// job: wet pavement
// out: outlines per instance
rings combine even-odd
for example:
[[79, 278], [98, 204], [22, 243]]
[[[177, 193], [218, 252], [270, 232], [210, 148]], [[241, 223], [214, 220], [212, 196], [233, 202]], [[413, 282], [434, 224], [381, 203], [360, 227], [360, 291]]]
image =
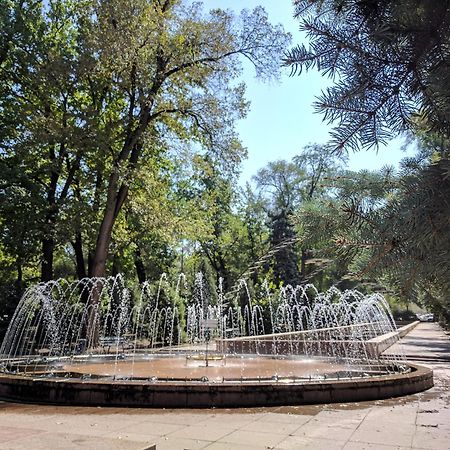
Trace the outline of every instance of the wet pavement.
[[235, 409], [166, 410], [162, 409], [61, 407], [38, 405], [29, 405], [0, 402], [0, 449], [53, 450], [60, 449], [111, 450], [120, 449], [140, 450], [149, 449], [156, 444], [156, 449], [225, 449], [230, 450], [251, 449], [346, 449], [389, 450], [417, 449], [450, 450], [450, 338], [435, 323], [422, 323], [389, 351], [397, 354], [403, 351], [408, 359], [434, 369], [435, 387], [425, 392], [401, 398], [368, 402], [287, 407]]

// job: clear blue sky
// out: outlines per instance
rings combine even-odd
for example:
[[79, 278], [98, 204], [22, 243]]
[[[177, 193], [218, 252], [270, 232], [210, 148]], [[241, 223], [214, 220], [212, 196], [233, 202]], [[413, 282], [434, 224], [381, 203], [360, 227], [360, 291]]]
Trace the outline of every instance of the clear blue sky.
[[[281, 159], [289, 160], [301, 151], [304, 146], [310, 143], [327, 143], [331, 127], [322, 121], [322, 116], [314, 112], [312, 105], [315, 99], [330, 82], [315, 71], [304, 73], [300, 76], [290, 77], [287, 69], [283, 72], [279, 83], [266, 84], [256, 80], [250, 67], [246, 67], [243, 77], [247, 87], [247, 99], [251, 101], [250, 111], [246, 119], [240, 121], [237, 127], [242, 143], [248, 150], [248, 159], [243, 162], [241, 180], [243, 184], [254, 175], [259, 168], [263, 167], [270, 161]], [[205, 9], [220, 8], [238, 11], [244, 8], [251, 9], [259, 5], [264, 7], [272, 23], [281, 23], [292, 35], [292, 45], [300, 43], [304, 37], [298, 30], [299, 24], [293, 17], [293, 9], [291, 0], [204, 0]], [[381, 147], [378, 151], [361, 151], [349, 155], [349, 168], [353, 170], [368, 169], [378, 169], [385, 165], [396, 165], [405, 154], [400, 150], [401, 140], [395, 139], [385, 147]]]

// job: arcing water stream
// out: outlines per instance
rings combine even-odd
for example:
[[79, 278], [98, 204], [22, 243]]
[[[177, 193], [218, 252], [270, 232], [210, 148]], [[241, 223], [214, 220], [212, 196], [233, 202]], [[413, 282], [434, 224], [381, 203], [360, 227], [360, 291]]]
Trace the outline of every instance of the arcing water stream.
[[134, 290], [128, 287], [122, 277], [84, 279], [76, 282], [58, 280], [33, 286], [26, 291], [16, 310], [0, 350], [0, 371], [40, 377], [98, 378], [160, 381], [177, 380], [224, 382], [228, 380], [281, 379], [287, 380], [354, 377], [409, 370], [401, 356], [382, 357], [383, 343], [397, 341], [396, 328], [386, 300], [379, 294], [364, 295], [354, 290], [342, 292], [334, 288], [320, 294], [313, 285], [281, 288], [276, 295], [264, 284], [259, 291], [257, 299], [252, 298], [246, 283], [242, 281], [233, 299], [225, 295], [220, 285], [215, 295], [208, 294], [202, 275], [198, 273], [189, 297], [185, 277], [181, 276], [172, 287], [163, 275], [156, 288], [147, 283]]

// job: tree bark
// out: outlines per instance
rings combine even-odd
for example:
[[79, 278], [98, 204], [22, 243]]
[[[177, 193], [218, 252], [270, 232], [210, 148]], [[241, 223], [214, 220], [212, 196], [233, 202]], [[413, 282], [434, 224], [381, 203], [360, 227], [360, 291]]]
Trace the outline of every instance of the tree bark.
[[114, 255], [112, 265], [112, 270], [111, 270], [113, 278], [114, 277], [121, 273], [121, 267], [119, 259], [117, 255]]
[[134, 261], [139, 283], [143, 283], [147, 280], [147, 276], [144, 265], [141, 252], [139, 248], [139, 247], [135, 250], [135, 254]]
[[58, 213], [58, 208], [56, 204], [56, 189], [59, 176], [56, 172], [52, 172], [51, 176], [49, 189], [47, 193], [48, 211], [46, 215], [45, 226], [45, 235], [42, 239], [42, 252], [41, 275], [41, 281], [46, 282], [52, 280], [53, 276], [53, 267], [55, 243], [54, 236], [53, 238], [55, 226]]
[[106, 277], [106, 265], [108, 254], [109, 247], [111, 239], [112, 231], [114, 223], [114, 217], [110, 214], [106, 214], [102, 222], [97, 239], [95, 249], [92, 260], [91, 267], [91, 277]]
[[108, 192], [103, 219], [100, 226], [91, 265], [90, 277], [105, 277], [106, 273], [106, 264], [114, 223], [120, 208], [117, 211], [118, 191], [117, 193], [118, 177], [118, 170], [114, 170], [110, 177], [109, 182]]
[[79, 280], [86, 278], [87, 275], [86, 270], [84, 258], [82, 241], [82, 237], [79, 231], [76, 235], [75, 240], [71, 243], [75, 253], [76, 264], [76, 268], [77, 276]]
[[55, 243], [53, 238], [50, 236], [46, 236], [42, 241], [42, 253], [41, 276], [41, 281], [44, 282], [50, 281], [53, 277], [53, 264]]
[[308, 250], [304, 249], [302, 249], [301, 252], [301, 275], [303, 279], [306, 277], [306, 262], [308, 258]]
[[19, 259], [16, 264], [17, 264], [17, 271], [16, 286], [18, 291], [20, 291], [22, 289], [23, 283], [23, 273], [22, 264]]
[[[42, 239], [42, 252], [41, 275], [41, 281], [44, 282], [50, 281], [53, 277], [53, 255], [55, 247], [55, 241], [53, 236], [58, 213], [58, 206], [56, 202], [56, 194], [59, 178], [59, 174], [56, 170], [52, 170], [50, 174], [50, 180], [47, 193], [47, 211], [45, 219], [45, 233], [46, 233]], [[56, 159], [54, 144], [49, 147], [49, 158], [52, 163], [55, 163]]]

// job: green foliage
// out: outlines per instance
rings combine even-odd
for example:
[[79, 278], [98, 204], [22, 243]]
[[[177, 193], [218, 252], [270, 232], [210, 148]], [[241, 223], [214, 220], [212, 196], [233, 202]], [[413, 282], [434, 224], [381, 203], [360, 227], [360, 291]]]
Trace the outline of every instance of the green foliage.
[[[198, 207], [196, 196], [187, 197], [183, 192], [183, 183], [190, 184], [189, 175], [182, 173], [178, 164], [186, 150], [188, 159], [207, 153], [230, 174], [234, 173], [245, 154], [234, 128], [236, 120], [244, 117], [248, 108], [244, 87], [238, 80], [242, 58], [252, 61], [258, 78], [278, 78], [279, 58], [290, 39], [280, 26], [271, 26], [262, 7], [234, 16], [231, 12], [218, 9], [205, 13], [200, 3], [170, 0], [165, 2], [115, 0], [110, 2], [54, 0], [29, 4], [5, 1], [1, 4], [0, 91], [0, 194], [1, 198], [0, 223], [3, 249], [9, 257], [16, 258], [19, 272], [23, 272], [23, 265], [41, 263], [41, 279], [45, 281], [57, 274], [70, 273], [69, 258], [76, 262], [77, 277], [105, 274], [105, 270], [133, 273], [133, 264], [140, 267], [141, 277], [155, 276], [172, 265], [175, 249], [182, 239], [202, 239], [212, 232], [211, 218], [219, 213]], [[217, 201], [204, 197], [205, 206]]]
[[260, 169], [253, 178], [256, 183], [258, 189], [266, 196], [268, 207], [274, 211], [290, 211], [297, 207], [302, 199], [302, 184], [305, 178], [305, 172], [297, 164], [281, 160], [269, 162], [267, 167]]
[[[140, 281], [157, 278], [164, 272], [177, 272], [180, 268], [180, 246], [192, 249], [181, 259], [207, 260], [220, 263], [213, 271], [231, 282], [244, 270], [248, 260], [239, 257], [240, 248], [235, 244], [246, 236], [246, 227], [231, 206], [237, 197], [232, 186], [245, 151], [238, 139], [234, 124], [248, 111], [244, 85], [238, 80], [243, 59], [251, 61], [259, 78], [265, 80], [278, 78], [280, 57], [291, 39], [280, 27], [271, 25], [263, 8], [243, 11], [240, 16], [218, 9], [206, 13], [200, 3], [172, 0], [163, 2], [114, 0], [109, 2], [60, 0], [27, 3], [1, 0], [0, 9], [0, 243], [1, 284], [17, 286], [16, 296], [28, 283], [60, 276], [71, 278], [122, 272], [129, 278], [137, 275]], [[217, 177], [209, 171], [221, 167]]]
[[314, 255], [308, 243], [308, 234], [301, 233], [301, 225], [296, 231], [293, 226], [293, 219], [296, 212], [315, 199], [324, 199], [331, 195], [331, 188], [325, 184], [328, 176], [334, 175], [341, 170], [342, 163], [347, 159], [341, 155], [336, 155], [329, 146], [307, 145], [298, 155], [294, 157], [292, 162], [282, 161], [270, 162], [268, 166], [260, 170], [254, 178], [263, 202], [265, 198], [265, 208], [268, 215], [267, 222], [270, 232], [270, 258], [266, 258], [266, 270], [271, 267], [276, 284], [282, 283], [295, 285], [301, 281], [306, 282], [308, 273], [307, 262]]
[[448, 139], [450, 134], [448, 86], [450, 81], [449, 59], [450, 13], [448, 2], [434, 2], [426, 0], [341, 1], [329, 0], [304, 0], [295, 2], [295, 13], [310, 41], [310, 47], [299, 45], [291, 50], [285, 60], [295, 74], [314, 67], [333, 79], [333, 84], [318, 99], [315, 106], [335, 128], [332, 134], [333, 149], [339, 150], [376, 147], [400, 131], [413, 131], [420, 140], [420, 151], [417, 157], [404, 162], [402, 172], [395, 177], [390, 168], [378, 174], [346, 174], [335, 181], [336, 197], [309, 210], [304, 208], [299, 217], [301, 232], [325, 249], [327, 244], [348, 263], [343, 265], [361, 275], [370, 274], [388, 284], [399, 298], [425, 298], [429, 306], [449, 318], [448, 295], [448, 199], [449, 169]]
[[434, 144], [429, 134], [426, 138], [420, 145], [418, 156], [403, 160], [401, 171], [396, 175], [390, 167], [378, 172], [346, 173], [337, 177], [332, 181], [335, 197], [307, 203], [300, 209], [297, 217], [298, 231], [302, 239], [321, 257], [330, 259], [343, 270], [334, 275], [338, 278], [356, 281], [362, 289], [379, 290], [381, 284], [402, 302], [420, 302], [448, 317], [449, 268], [448, 257], [450, 251], [448, 240], [450, 211], [448, 205], [449, 189], [447, 149], [439, 138]]
[[332, 0], [304, 0], [295, 2], [295, 15], [300, 21], [302, 30], [306, 32], [310, 42], [309, 48], [302, 44], [292, 49], [285, 60], [285, 64], [291, 67], [294, 74], [314, 67], [334, 79], [334, 84], [319, 97], [315, 105], [317, 110], [324, 114], [324, 118], [335, 126], [332, 136], [334, 146], [339, 149], [377, 146], [391, 138], [392, 134], [407, 129], [417, 130], [417, 118], [429, 128], [448, 137], [450, 133], [448, 87], [450, 81], [449, 58], [450, 26], [450, 10], [447, 1], [411, 0], [385, 0], [381, 1], [363, 0], [338, 1]]
[[[337, 80], [316, 105], [335, 125], [334, 146], [307, 145], [292, 161], [273, 161], [255, 175], [256, 187], [237, 188], [239, 166], [246, 153], [237, 136], [234, 124], [248, 112], [244, 86], [239, 82], [243, 58], [251, 61], [260, 79], [278, 78], [281, 56], [290, 38], [280, 27], [271, 26], [261, 6], [238, 16], [219, 9], [206, 13], [200, 4], [186, 1], [114, 0], [109, 2], [57, 0], [27, 3], [0, 0], [0, 295], [0, 315], [10, 313], [24, 287], [30, 282], [61, 276], [71, 278], [120, 272], [141, 282], [158, 279], [164, 273], [175, 279], [182, 270], [192, 279], [198, 271], [203, 271], [203, 291], [193, 293], [215, 303], [220, 282], [226, 292], [236, 293], [243, 307], [248, 300], [238, 280], [245, 277], [257, 305], [269, 302], [263, 279], [276, 291], [280, 284], [315, 282], [321, 290], [335, 284], [370, 291], [384, 289], [396, 302], [407, 303], [413, 298], [449, 318], [449, 182], [450, 176], [448, 130], [448, 6], [422, 0], [350, 1], [312, 0], [296, 2], [296, 11], [311, 39], [311, 48], [296, 47], [285, 60], [296, 71], [316, 66]], [[388, 167], [379, 172], [344, 172], [345, 153], [335, 154], [336, 147], [371, 147], [403, 129], [414, 129], [419, 143], [418, 156], [405, 161], [399, 174]], [[148, 287], [154, 300], [160, 287], [160, 301], [167, 307], [180, 307], [191, 293], [173, 290], [166, 282]]]

